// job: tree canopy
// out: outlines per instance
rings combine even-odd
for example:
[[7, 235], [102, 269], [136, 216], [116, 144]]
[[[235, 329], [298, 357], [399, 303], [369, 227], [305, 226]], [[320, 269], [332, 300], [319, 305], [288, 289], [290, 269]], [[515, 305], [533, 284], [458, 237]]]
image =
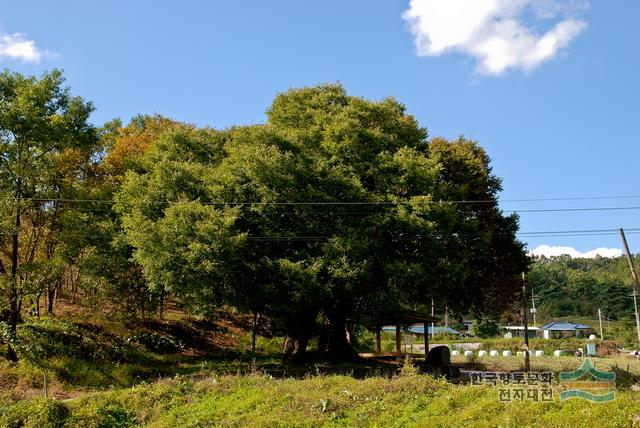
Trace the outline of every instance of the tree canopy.
[[133, 248], [133, 253], [151, 287], [169, 291], [196, 310], [204, 310], [225, 303], [280, 319], [288, 334], [285, 355], [291, 359], [301, 358], [312, 335], [319, 334], [319, 350], [331, 358], [347, 358], [352, 352], [344, 334], [346, 323], [375, 323], [384, 314], [427, 305], [433, 299], [454, 309], [495, 312], [510, 305], [519, 288], [518, 276], [529, 264], [522, 246], [516, 239], [517, 217], [503, 215], [496, 203], [501, 181], [491, 173], [489, 157], [477, 143], [462, 138], [458, 140], [428, 139], [427, 131], [392, 97], [375, 102], [348, 95], [341, 85], [322, 85], [279, 94], [269, 109], [267, 124], [218, 130], [183, 127], [162, 133], [143, 154], [136, 169], [127, 172], [116, 198], [126, 240]]

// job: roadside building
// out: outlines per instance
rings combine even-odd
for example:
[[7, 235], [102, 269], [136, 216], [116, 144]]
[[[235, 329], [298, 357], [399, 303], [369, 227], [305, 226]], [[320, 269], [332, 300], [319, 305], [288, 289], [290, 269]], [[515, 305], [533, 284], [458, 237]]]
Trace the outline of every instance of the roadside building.
[[466, 333], [470, 335], [474, 335], [474, 327], [477, 321], [473, 318], [463, 318], [463, 323], [465, 327], [465, 331], [460, 332], [462, 333]]
[[563, 321], [557, 322], [555, 321], [542, 326], [543, 336], [546, 339], [572, 337], [583, 337], [588, 336], [588, 332], [592, 330], [589, 326], [582, 324]]
[[[524, 326], [500, 326], [504, 333], [504, 338], [525, 338], [524, 332], [525, 332]], [[534, 338], [538, 337], [540, 333], [540, 329], [538, 327], [528, 326], [527, 330], [527, 334], [529, 338]]]

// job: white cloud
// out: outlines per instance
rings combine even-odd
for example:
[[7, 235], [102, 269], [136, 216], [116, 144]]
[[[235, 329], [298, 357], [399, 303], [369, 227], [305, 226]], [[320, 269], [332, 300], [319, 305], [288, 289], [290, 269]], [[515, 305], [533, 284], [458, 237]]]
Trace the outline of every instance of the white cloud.
[[572, 247], [558, 246], [540, 245], [528, 253], [531, 255], [551, 257], [553, 256], [568, 255], [574, 258], [594, 258], [597, 256], [605, 257], [606, 258], [619, 257], [623, 255], [622, 250], [615, 248], [598, 248], [584, 253], [578, 251]]
[[[411, 0], [409, 7], [403, 15], [414, 37], [418, 56], [437, 56], [451, 52], [464, 53], [477, 59], [479, 71], [486, 74], [501, 75], [508, 70], [513, 69], [531, 70], [554, 57], [569, 45], [572, 40], [587, 28], [586, 22], [570, 17], [589, 6], [587, 0]], [[525, 12], [532, 10], [536, 21], [562, 18], [546, 31], [541, 33], [524, 22]]]
[[25, 35], [21, 33], [5, 34], [0, 34], [0, 60], [7, 59], [20, 60], [26, 62], [38, 63], [45, 53], [36, 46], [34, 41], [27, 39]]

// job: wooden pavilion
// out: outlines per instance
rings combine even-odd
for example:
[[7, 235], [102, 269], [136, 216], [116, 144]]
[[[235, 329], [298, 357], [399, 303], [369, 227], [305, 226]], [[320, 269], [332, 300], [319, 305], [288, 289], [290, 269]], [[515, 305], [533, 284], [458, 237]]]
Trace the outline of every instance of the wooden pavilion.
[[[381, 335], [382, 327], [386, 325], [395, 325], [396, 358], [400, 359], [402, 355], [402, 328], [410, 326], [417, 323], [423, 323], [425, 332], [429, 332], [429, 324], [438, 322], [439, 318], [416, 311], [410, 310], [404, 310], [404, 311], [376, 316], [370, 323], [369, 328], [376, 332], [376, 354], [382, 354], [381, 343]], [[429, 335], [425, 333], [425, 358], [429, 351]]]

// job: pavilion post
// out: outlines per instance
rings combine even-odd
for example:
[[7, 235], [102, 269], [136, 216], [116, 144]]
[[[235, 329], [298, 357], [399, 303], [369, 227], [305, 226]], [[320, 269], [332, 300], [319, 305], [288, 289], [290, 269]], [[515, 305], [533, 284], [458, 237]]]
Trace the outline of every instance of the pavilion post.
[[396, 356], [399, 361], [401, 358], [401, 326], [398, 324], [396, 324]]
[[378, 354], [381, 354], [382, 351], [381, 346], [381, 328], [378, 324], [376, 327], [376, 350]]

